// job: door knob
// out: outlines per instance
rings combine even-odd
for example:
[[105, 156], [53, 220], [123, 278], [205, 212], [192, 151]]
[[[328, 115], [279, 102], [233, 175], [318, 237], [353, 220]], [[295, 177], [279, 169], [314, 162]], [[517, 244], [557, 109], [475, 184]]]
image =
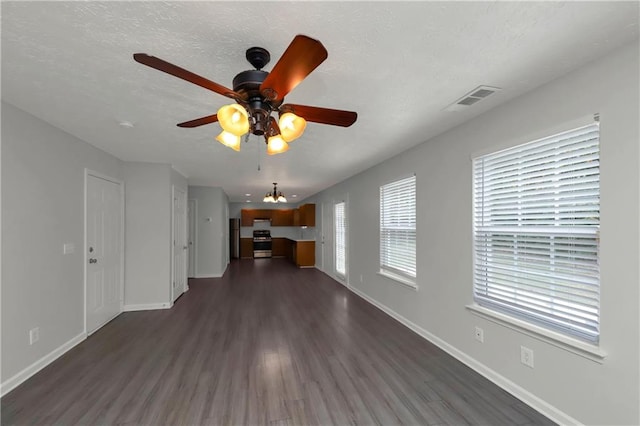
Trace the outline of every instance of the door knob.
[[183, 249], [186, 250], [188, 249], [188, 246], [183, 246]]
[[97, 263], [97, 259], [95, 258], [90, 258], [89, 261], [90, 265], [91, 264]]

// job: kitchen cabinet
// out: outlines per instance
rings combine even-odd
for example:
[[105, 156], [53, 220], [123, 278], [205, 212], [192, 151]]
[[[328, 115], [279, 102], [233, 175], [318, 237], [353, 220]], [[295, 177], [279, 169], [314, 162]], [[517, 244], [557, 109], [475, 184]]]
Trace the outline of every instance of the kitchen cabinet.
[[296, 209], [241, 209], [241, 226], [253, 226], [255, 219], [271, 219], [271, 226], [306, 226], [315, 227], [315, 204], [305, 204]]
[[253, 258], [253, 238], [240, 238], [240, 257], [243, 258]]
[[252, 209], [242, 209], [241, 212], [241, 226], [253, 226], [253, 221], [256, 216], [255, 215], [256, 210]]
[[271, 226], [294, 226], [293, 224], [294, 210], [292, 209], [276, 209], [271, 211]]
[[315, 241], [298, 241], [290, 240], [292, 243], [290, 258], [296, 266], [301, 267], [315, 267]]
[[241, 226], [253, 226], [255, 219], [272, 219], [272, 210], [266, 209], [241, 209]]
[[298, 207], [299, 217], [299, 226], [308, 226], [315, 227], [315, 204], [305, 204]]
[[272, 239], [272, 257], [289, 257], [289, 253], [291, 252], [292, 241], [287, 238], [281, 238], [277, 237]]

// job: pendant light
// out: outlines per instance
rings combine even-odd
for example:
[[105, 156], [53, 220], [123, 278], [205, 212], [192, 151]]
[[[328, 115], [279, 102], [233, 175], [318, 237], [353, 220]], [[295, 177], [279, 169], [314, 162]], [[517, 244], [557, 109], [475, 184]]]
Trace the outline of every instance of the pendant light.
[[262, 202], [276, 203], [280, 202], [281, 203], [285, 203], [288, 201], [287, 200], [283, 193], [277, 191], [277, 183], [275, 182], [272, 184], [274, 185], [273, 192], [267, 192]]

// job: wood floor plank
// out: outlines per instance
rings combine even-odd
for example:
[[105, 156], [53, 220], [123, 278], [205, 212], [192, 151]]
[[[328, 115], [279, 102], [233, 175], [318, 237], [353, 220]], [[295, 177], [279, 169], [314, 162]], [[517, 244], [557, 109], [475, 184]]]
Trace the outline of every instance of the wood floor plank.
[[190, 280], [190, 291], [179, 298], [173, 309], [124, 313], [0, 400], [2, 425], [263, 425], [267, 426], [310, 425], [553, 425], [548, 419], [403, 326], [326, 275], [314, 269], [297, 269], [283, 259], [258, 259], [232, 262], [223, 278]]

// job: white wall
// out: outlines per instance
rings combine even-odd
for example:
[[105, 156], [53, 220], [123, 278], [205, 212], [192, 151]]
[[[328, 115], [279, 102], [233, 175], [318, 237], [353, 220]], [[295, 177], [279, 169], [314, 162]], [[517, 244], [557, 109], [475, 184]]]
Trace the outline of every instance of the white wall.
[[171, 238], [171, 180], [172, 170], [170, 165], [132, 162], [124, 163], [125, 186], [125, 306], [125, 310], [147, 307], [170, 306], [171, 267], [170, 246]]
[[[84, 338], [84, 289], [83, 262], [84, 220], [84, 168], [125, 181], [125, 308], [170, 304], [171, 184], [187, 190], [186, 178], [167, 165], [140, 163], [126, 163], [10, 105], [2, 102], [2, 138], [3, 144], [2, 167], [2, 286], [1, 290], [2, 312], [2, 393], [19, 383]], [[29, 346], [29, 329], [40, 327], [40, 341]], [[62, 248], [64, 243], [74, 243], [75, 253], [63, 255]]]
[[[327, 203], [348, 194], [350, 285], [373, 300], [418, 326], [441, 345], [530, 401], [537, 402], [537, 407], [565, 422], [573, 419], [586, 424], [640, 424], [640, 359], [639, 222], [639, 157], [639, 45], [634, 43], [559, 79], [539, 88], [310, 198], [306, 202]], [[472, 302], [472, 190], [471, 159], [474, 154], [494, 148], [516, 145], [542, 136], [556, 126], [593, 113], [601, 113], [601, 347], [608, 355], [601, 364], [479, 317], [464, 308]], [[413, 172], [417, 174], [418, 292], [378, 275], [379, 219], [379, 186]], [[519, 359], [520, 344], [535, 350], [535, 370], [523, 366]], [[477, 324], [484, 329], [484, 345], [474, 340], [474, 328]], [[322, 219], [318, 213], [318, 228]]]
[[229, 231], [229, 222], [228, 197], [220, 187], [188, 186], [188, 198], [197, 200], [197, 232], [196, 247], [197, 265], [196, 278], [213, 277], [222, 277], [228, 263]]
[[[82, 333], [84, 329], [84, 291], [83, 262], [84, 220], [84, 169], [87, 168], [118, 179], [123, 179], [122, 161], [10, 105], [3, 102], [1, 131], [2, 141], [2, 264], [2, 379], [3, 383], [38, 360]], [[40, 339], [35, 345], [29, 345], [29, 330], [34, 327], [40, 327]], [[74, 254], [62, 255], [64, 243], [72, 243], [76, 246]]]

